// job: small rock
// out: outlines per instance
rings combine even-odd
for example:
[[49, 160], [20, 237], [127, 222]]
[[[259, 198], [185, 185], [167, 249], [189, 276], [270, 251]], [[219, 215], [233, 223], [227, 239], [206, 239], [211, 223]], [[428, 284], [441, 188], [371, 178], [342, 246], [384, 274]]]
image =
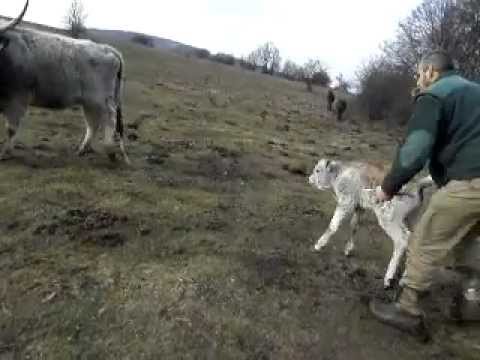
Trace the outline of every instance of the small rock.
[[154, 154], [149, 154], [151, 155], [147, 155], [145, 159], [146, 159], [147, 162], [151, 164], [160, 165], [164, 163], [165, 161], [165, 159], [159, 156]]
[[138, 136], [136, 133], [131, 133], [127, 135], [127, 137], [130, 141], [134, 141], [138, 140], [139, 137]]
[[42, 151], [49, 150], [50, 148], [50, 147], [44, 144], [37, 144], [33, 146], [33, 149]]
[[145, 226], [140, 226], [138, 229], [139, 234], [142, 236], [146, 236], [150, 234], [151, 233], [151, 229]]
[[338, 156], [338, 152], [331, 150], [326, 151], [324, 152], [325, 156]]
[[17, 221], [15, 221], [7, 225], [7, 230], [9, 230], [10, 231], [15, 229], [19, 227], [19, 222]]

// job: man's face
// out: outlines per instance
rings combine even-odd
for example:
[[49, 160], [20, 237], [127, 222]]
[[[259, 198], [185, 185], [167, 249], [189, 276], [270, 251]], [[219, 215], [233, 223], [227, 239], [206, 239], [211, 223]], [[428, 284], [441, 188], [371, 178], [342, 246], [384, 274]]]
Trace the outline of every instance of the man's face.
[[422, 91], [429, 87], [434, 81], [436, 77], [435, 78], [435, 73], [433, 70], [433, 66], [431, 65], [424, 65], [420, 63], [417, 69], [416, 80], [417, 78], [417, 87]]

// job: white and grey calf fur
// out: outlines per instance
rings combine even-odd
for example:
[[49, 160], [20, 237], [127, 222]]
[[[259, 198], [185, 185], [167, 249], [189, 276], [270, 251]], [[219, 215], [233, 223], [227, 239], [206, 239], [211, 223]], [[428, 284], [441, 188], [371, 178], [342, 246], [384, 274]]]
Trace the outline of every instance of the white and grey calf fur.
[[62, 109], [78, 105], [82, 105], [85, 115], [86, 131], [78, 151], [79, 156], [90, 150], [91, 141], [100, 125], [104, 127], [105, 135], [104, 142], [107, 153], [111, 159], [115, 160], [114, 141], [115, 133], [120, 134], [120, 148], [125, 161], [129, 162], [124, 145], [121, 101], [124, 63], [121, 53], [112, 47], [87, 40], [74, 39], [64, 36], [16, 26], [22, 19], [28, 6], [28, 0], [22, 13], [8, 24], [0, 25], [0, 111], [5, 115], [8, 138], [0, 154], [0, 158], [6, 158], [12, 149], [19, 125], [26, 112], [29, 105], [55, 109]]
[[351, 255], [355, 244], [355, 236], [359, 226], [359, 217], [361, 212], [366, 209], [372, 210], [375, 214], [380, 225], [393, 242], [393, 252], [384, 279], [384, 288], [390, 288], [407, 247], [410, 231], [406, 223], [407, 216], [415, 210], [422, 204], [423, 196], [423, 189], [433, 184], [431, 177], [422, 178], [417, 184], [417, 191], [407, 192], [403, 191], [391, 200], [384, 203], [378, 203], [376, 199], [376, 189], [384, 178], [385, 170], [382, 166], [361, 162], [344, 162], [325, 159], [321, 159], [315, 167], [309, 179], [310, 184], [321, 190], [332, 190], [337, 200], [337, 206], [327, 229], [315, 245], [315, 250], [319, 251], [328, 244], [329, 240], [337, 231], [342, 222], [350, 220], [351, 231], [350, 238], [346, 245], [344, 252], [346, 256]]

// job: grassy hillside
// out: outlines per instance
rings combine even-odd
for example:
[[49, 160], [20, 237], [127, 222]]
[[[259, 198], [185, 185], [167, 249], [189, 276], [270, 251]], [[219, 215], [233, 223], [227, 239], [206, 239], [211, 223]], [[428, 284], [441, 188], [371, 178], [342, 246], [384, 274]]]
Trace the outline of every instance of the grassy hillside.
[[302, 85], [213, 63], [183, 58], [162, 51], [115, 43], [127, 58], [125, 108], [129, 139], [128, 150], [134, 163], [132, 168], [110, 163], [102, 154], [78, 159], [71, 148], [80, 142], [84, 128], [81, 111], [52, 112], [32, 107], [21, 131], [15, 159], [0, 164], [0, 359], [392, 359], [474, 359], [478, 351], [478, 328], [442, 325], [437, 307], [441, 292], [435, 294], [431, 322], [434, 343], [426, 346], [372, 320], [365, 303], [366, 297], [382, 293], [382, 279], [392, 246], [371, 219], [361, 231], [357, 257], [347, 260], [341, 254], [348, 231], [341, 232], [323, 254], [312, 253], [313, 244], [325, 229], [336, 203], [330, 194], [317, 191], [308, 186], [305, 178], [320, 156], [389, 161], [398, 134], [361, 124], [351, 111], [347, 115], [351, 123], [337, 124], [327, 112], [322, 88], [309, 95]]

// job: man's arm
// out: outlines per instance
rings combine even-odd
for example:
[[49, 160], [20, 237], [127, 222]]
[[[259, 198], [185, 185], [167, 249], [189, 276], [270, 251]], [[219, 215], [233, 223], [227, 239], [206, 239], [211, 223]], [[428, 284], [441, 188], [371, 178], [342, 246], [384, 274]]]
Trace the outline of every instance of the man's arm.
[[389, 173], [383, 180], [382, 189], [384, 193], [390, 196], [394, 195], [420, 171], [421, 171], [432, 155], [432, 151], [436, 141], [439, 123], [442, 117], [442, 105], [438, 99], [428, 94], [421, 96], [416, 100], [414, 112], [409, 122], [406, 139], [398, 151], [395, 159]]

